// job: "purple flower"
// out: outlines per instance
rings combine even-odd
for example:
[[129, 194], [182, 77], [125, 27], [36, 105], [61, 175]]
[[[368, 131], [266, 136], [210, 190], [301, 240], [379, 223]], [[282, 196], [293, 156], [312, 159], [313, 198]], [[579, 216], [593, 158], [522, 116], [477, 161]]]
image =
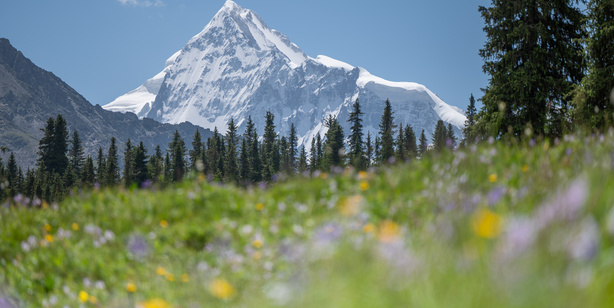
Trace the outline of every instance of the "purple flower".
[[131, 235], [128, 240], [127, 245], [128, 250], [136, 257], [140, 259], [145, 257], [149, 254], [150, 248], [145, 238], [139, 235]]
[[566, 156], [570, 156], [572, 154], [572, 150], [569, 148], [567, 148], [566, 151]]
[[493, 206], [497, 204], [505, 194], [507, 188], [499, 186], [490, 191], [488, 195], [488, 205]]

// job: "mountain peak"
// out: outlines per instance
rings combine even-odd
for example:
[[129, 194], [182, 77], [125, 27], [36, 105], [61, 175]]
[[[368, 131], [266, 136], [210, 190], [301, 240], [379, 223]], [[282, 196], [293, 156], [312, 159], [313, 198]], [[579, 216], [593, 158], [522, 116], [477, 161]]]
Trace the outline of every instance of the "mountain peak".
[[241, 7], [233, 1], [231, 0], [227, 0], [223, 6], [222, 9], [231, 10], [237, 9], [241, 9]]

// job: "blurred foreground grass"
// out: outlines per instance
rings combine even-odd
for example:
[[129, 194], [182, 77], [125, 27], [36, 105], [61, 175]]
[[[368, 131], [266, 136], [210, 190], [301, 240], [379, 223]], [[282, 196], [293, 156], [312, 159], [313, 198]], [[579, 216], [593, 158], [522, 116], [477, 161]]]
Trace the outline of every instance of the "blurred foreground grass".
[[0, 307], [182, 307], [273, 307], [613, 307], [614, 297], [614, 132], [605, 135], [568, 137], [552, 143], [539, 142], [523, 145], [485, 144], [372, 172], [343, 171], [341, 175], [317, 174], [309, 178], [297, 178], [265, 188], [240, 189], [195, 179], [166, 190], [114, 190], [83, 193], [45, 209], [31, 209], [16, 205], [0, 208]]

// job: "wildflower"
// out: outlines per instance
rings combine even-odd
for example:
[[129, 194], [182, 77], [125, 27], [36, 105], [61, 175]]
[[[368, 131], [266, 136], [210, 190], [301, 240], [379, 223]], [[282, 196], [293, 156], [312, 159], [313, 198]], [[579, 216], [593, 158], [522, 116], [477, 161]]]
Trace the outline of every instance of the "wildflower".
[[164, 269], [166, 268], [160, 267], [159, 266], [156, 270], [157, 275], [163, 276], [166, 275], [167, 271]]
[[74, 231], [78, 231], [79, 229], [79, 224], [75, 222], [73, 223], [72, 224], [72, 228]]
[[126, 291], [130, 293], [132, 293], [136, 292], [137, 288], [135, 284], [130, 282], [126, 284]]
[[356, 195], [351, 197], [350, 197], [343, 200], [339, 206], [339, 210], [343, 216], [353, 216], [357, 214], [358, 214], [363, 198], [361, 195]]
[[170, 308], [171, 306], [169, 303], [162, 299], [154, 298], [156, 299], [151, 299], [144, 302], [139, 303], [136, 308]]
[[367, 181], [363, 180], [364, 181], [361, 181], [360, 185], [360, 189], [361, 191], [365, 191], [369, 189], [369, 183]]
[[50, 243], [54, 241], [52, 240], [54, 240], [52, 235], [48, 234], [46, 235], [45, 236], [45, 240]]
[[252, 256], [254, 260], [260, 260], [262, 257], [262, 252], [260, 251], [255, 251]]
[[257, 239], [252, 242], [252, 246], [258, 249], [260, 249], [261, 248], [263, 244], [262, 240], [258, 239]]
[[160, 225], [162, 228], [166, 228], [168, 227], [168, 223], [167, 221], [163, 219], [163, 220], [160, 221]]
[[257, 209], [255, 210], [262, 211], [264, 208], [264, 204], [262, 203], [257, 203], [255, 207]]
[[175, 278], [173, 274], [171, 273], [166, 273], [165, 277], [167, 280], [172, 282], [175, 281]]
[[78, 297], [79, 301], [81, 301], [83, 303], [87, 302], [89, 298], [89, 297], [88, 293], [82, 290], [82, 291], [79, 292]]
[[488, 178], [491, 183], [493, 183], [497, 182], [498, 178], [497, 174], [492, 173], [494, 174], [490, 174]]
[[89, 302], [93, 304], [97, 304], [98, 303], [98, 299], [94, 296], [89, 296]]
[[228, 299], [232, 297], [236, 294], [236, 291], [233, 285], [223, 279], [215, 279], [209, 286], [209, 290], [213, 296], [214, 296], [221, 299]]
[[401, 233], [401, 229], [399, 225], [391, 221], [387, 220], [379, 225], [377, 232], [377, 239], [382, 242], [387, 243], [391, 243], [397, 241], [399, 238]]
[[522, 172], [525, 173], [529, 171], [529, 166], [525, 164], [525, 165], [522, 166]]
[[184, 273], [184, 274], [181, 275], [181, 281], [184, 282], [188, 282], [189, 280], [189, 275]]
[[488, 210], [481, 210], [475, 214], [472, 219], [472, 228], [474, 233], [479, 236], [485, 238], [491, 239], [497, 237], [500, 233], [502, 229], [502, 225], [503, 219], [498, 215]]
[[45, 223], [44, 228], [47, 232], [51, 232], [52, 231], [52, 227], [48, 224], [46, 224]]
[[367, 224], [363, 226], [363, 232], [366, 233], [371, 233], [375, 231], [375, 226], [371, 223], [367, 223]]
[[367, 179], [367, 174], [368, 176], [367, 172], [363, 171], [361, 171], [358, 173], [358, 177], [360, 180], [364, 180]]
[[326, 179], [328, 178], [328, 174], [325, 172], [324, 172], [320, 174], [320, 178], [325, 180]]

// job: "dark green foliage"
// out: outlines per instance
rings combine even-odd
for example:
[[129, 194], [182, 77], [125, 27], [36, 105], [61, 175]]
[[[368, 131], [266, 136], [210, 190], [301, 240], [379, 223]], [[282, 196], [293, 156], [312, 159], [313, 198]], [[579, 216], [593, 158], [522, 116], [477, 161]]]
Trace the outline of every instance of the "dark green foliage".
[[116, 143], [116, 139], [112, 136], [111, 141], [106, 158], [106, 162], [104, 178], [104, 184], [107, 186], [114, 186], [118, 184], [120, 179], [119, 170], [117, 147]]
[[264, 181], [271, 181], [272, 175], [278, 172], [280, 163], [280, 154], [278, 148], [277, 139], [277, 135], [275, 131], [274, 116], [271, 112], [267, 111], [265, 118], [265, 123], [263, 139], [263, 150], [262, 157], [263, 165], [262, 176]]
[[588, 63], [588, 74], [583, 81], [584, 89], [583, 87], [584, 97], [579, 98], [579, 118], [590, 128], [602, 130], [614, 124], [614, 20], [614, 2], [610, 0], [590, 0], [588, 4], [588, 27], [590, 35], [586, 43], [586, 51]]
[[399, 162], [401, 162], [405, 161], [406, 157], [406, 150], [404, 146], [405, 142], [405, 138], [403, 128], [403, 124], [399, 125], [399, 130], [396, 143], [397, 145], [395, 155], [395, 160]]
[[328, 169], [334, 167], [343, 167], [344, 163], [345, 156], [344, 145], [344, 135], [343, 130], [339, 122], [336, 117], [330, 115], [325, 122], [325, 124], [328, 129], [326, 136], [326, 140], [324, 144], [324, 166]]
[[321, 135], [318, 133], [316, 137], [316, 141], [315, 145], [316, 151], [316, 164], [315, 166], [316, 170], [323, 168], [322, 163], [323, 165], [323, 155], [324, 155]]
[[74, 187], [77, 183], [78, 179], [78, 175], [72, 164], [69, 164], [64, 173], [62, 178], [63, 182], [63, 187], [61, 188], [64, 192], [68, 190], [69, 188]]
[[206, 153], [207, 161], [207, 167], [206, 171], [207, 173], [216, 177], [221, 180], [222, 178], [222, 167], [220, 166], [220, 162], [223, 161], [222, 150], [222, 139], [216, 126], [215, 128], [213, 136], [207, 140], [207, 155]]
[[189, 151], [190, 170], [195, 171], [204, 171], [204, 166], [202, 166], [202, 150], [204, 145], [202, 141], [202, 136], [197, 128], [193, 137], [192, 146], [192, 150]]
[[361, 110], [360, 104], [358, 99], [355, 100], [352, 111], [349, 115], [348, 122], [351, 123], [349, 139], [349, 154], [348, 152], [349, 163], [356, 168], [360, 170], [366, 169], [367, 163], [364, 151], [363, 137], [363, 133], [362, 116], [364, 114]]
[[452, 150], [456, 148], [457, 143], [457, 139], [454, 133], [454, 131], [452, 126], [449, 122], [447, 129], [447, 133], [446, 144], [448, 148]]
[[392, 109], [389, 100], [386, 100], [383, 114], [379, 126], [380, 130], [379, 132], [380, 142], [381, 150], [380, 148], [378, 159], [380, 163], [384, 163], [388, 161], [388, 159], [394, 156], [394, 136], [396, 125], [394, 125], [394, 119]]
[[438, 120], [432, 137], [432, 141], [434, 146], [434, 150], [437, 152], [441, 152], [442, 151], [446, 148], [447, 144], [448, 137], [448, 133], [444, 123], [442, 120]]
[[305, 148], [305, 146], [304, 145], [301, 149], [299, 156], [298, 165], [298, 170], [299, 174], [302, 174], [308, 170], [307, 154]]
[[96, 172], [96, 180], [99, 184], [103, 184], [106, 171], [106, 161], [103, 152], [102, 147], [99, 147], [98, 151]]
[[7, 162], [6, 173], [6, 179], [8, 183], [8, 196], [11, 198], [17, 194], [19, 190], [19, 171], [18, 166], [16, 162], [15, 157], [12, 151]]
[[314, 136], [311, 141], [310, 155], [309, 166], [309, 171], [313, 173], [313, 172], [317, 170], [317, 160], [316, 139]]
[[465, 126], [463, 129], [464, 138], [466, 141], [471, 143], [475, 141], [476, 137], [474, 134], [475, 133], [473, 129], [474, 125], [476, 124], [476, 120], [477, 110], [475, 106], [475, 99], [472, 93], [469, 100], [469, 104], [466, 111], [466, 115], [467, 119], [465, 122]]
[[91, 156], [88, 156], [85, 161], [83, 165], [82, 171], [80, 176], [82, 184], [84, 188], [90, 188], [94, 186], [95, 180], [94, 162]]
[[368, 167], [371, 165], [374, 155], [374, 151], [373, 144], [371, 138], [370, 132], [368, 132], [366, 142], [366, 167]]
[[486, 42], [480, 54], [484, 61], [483, 70], [491, 77], [482, 99], [483, 107], [477, 117], [477, 123], [471, 130], [478, 129], [475, 134], [498, 137], [508, 134], [517, 138], [522, 136], [528, 124], [536, 135], [559, 136], [566, 124], [570, 93], [583, 77], [582, 39], [584, 35], [583, 26], [583, 15], [574, 5], [581, 1], [573, 0], [545, 0], [523, 1], [492, 0], [490, 8], [480, 6], [479, 10], [485, 21]]
[[412, 159], [416, 158], [418, 153], [418, 149], [416, 141], [416, 137], [412, 127], [408, 124], [405, 128], [404, 133], [403, 146], [405, 150], [406, 156], [406, 158], [411, 159]]
[[185, 159], [186, 148], [185, 143], [178, 131], [175, 131], [172, 141], [169, 144], [171, 177], [172, 181], [177, 182], [182, 180], [187, 170]]
[[287, 165], [286, 172], [288, 174], [294, 174], [297, 168], [296, 163], [297, 156], [298, 144], [297, 145], [298, 139], [295, 124], [291, 122], [290, 133], [288, 139], [288, 153], [286, 165]]
[[139, 185], [143, 184], [147, 180], [149, 179], [147, 155], [147, 151], [143, 143], [144, 142], [140, 142], [138, 146], [133, 150], [133, 158], [132, 162], [133, 166], [133, 182]]
[[148, 165], [148, 172], [151, 177], [151, 179], [157, 182], [164, 174], [164, 157], [162, 156], [162, 152], [159, 144], [155, 149], [149, 160]]
[[246, 138], [242, 138], [241, 141], [241, 145], [239, 157], [239, 163], [240, 167], [239, 172], [239, 177], [241, 181], [245, 183], [249, 181], [250, 174], [249, 151], [249, 147], [248, 147]]
[[426, 136], [425, 138], [425, 134], [424, 130], [422, 130], [421, 135], [419, 139], [419, 154], [422, 158], [426, 154], [428, 150], [428, 142]]
[[50, 118], [48, 119], [46, 127], [42, 130], [44, 134], [43, 138], [39, 141], [39, 157], [37, 162], [39, 166], [49, 172], [63, 174], [68, 164], [68, 159], [66, 155], [67, 151], [68, 133], [65, 121], [61, 115], [58, 115], [56, 119]]
[[130, 139], [129, 138], [125, 145], [124, 158], [124, 171], [123, 173], [125, 185], [128, 187], [134, 183], [135, 182], [134, 173], [134, 166], [133, 155], [134, 153], [132, 144]]
[[249, 174], [246, 178], [248, 182], [256, 183], [261, 181], [261, 171], [262, 165], [259, 152], [259, 148], [258, 135], [256, 130], [255, 125], [250, 116], [248, 116], [244, 138], [246, 141], [247, 150], [248, 170]]
[[227, 132], [226, 137], [226, 149], [224, 163], [225, 161], [224, 169], [225, 175], [225, 179], [229, 182], [233, 182], [238, 183], [238, 176], [239, 166], [237, 154], [238, 135], [237, 134], [237, 126], [232, 118], [228, 124]]
[[78, 131], [74, 130], [72, 137], [70, 141], [70, 147], [68, 155], [69, 159], [69, 163], [73, 166], [75, 173], [80, 175], [81, 171], [84, 158], [84, 152], [81, 140], [79, 136]]

